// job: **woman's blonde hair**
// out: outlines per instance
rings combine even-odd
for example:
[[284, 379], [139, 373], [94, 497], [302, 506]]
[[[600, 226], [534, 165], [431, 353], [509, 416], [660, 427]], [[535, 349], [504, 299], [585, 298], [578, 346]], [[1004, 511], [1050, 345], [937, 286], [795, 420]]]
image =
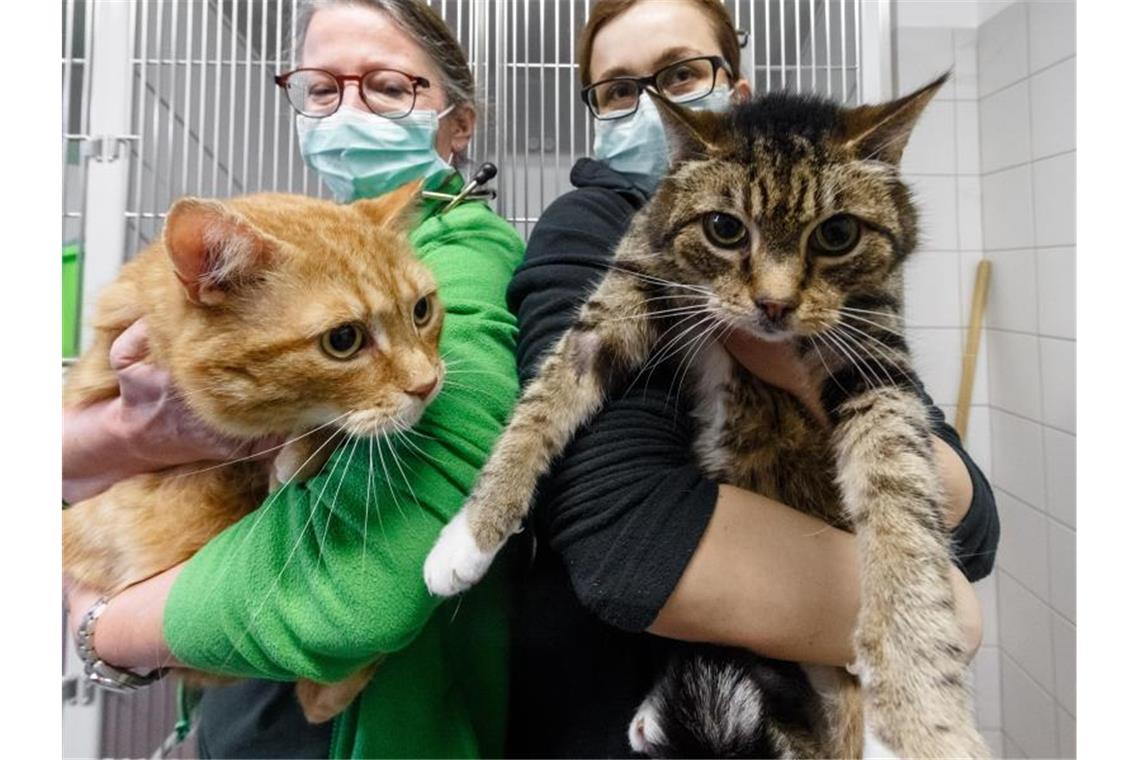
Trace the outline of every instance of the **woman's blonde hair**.
[[[578, 54], [581, 84], [584, 88], [593, 82], [590, 63], [595, 39], [602, 26], [642, 0], [598, 0], [591, 10], [589, 17], [579, 37]], [[732, 76], [736, 78], [740, 78], [740, 47], [735, 26], [723, 3], [719, 0], [688, 0], [704, 13], [710, 22], [724, 58], [730, 67]]]

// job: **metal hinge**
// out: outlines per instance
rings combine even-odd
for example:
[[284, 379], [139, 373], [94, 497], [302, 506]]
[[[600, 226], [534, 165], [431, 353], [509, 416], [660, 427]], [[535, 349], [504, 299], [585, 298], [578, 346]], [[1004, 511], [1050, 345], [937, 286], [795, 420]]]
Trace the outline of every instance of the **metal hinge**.
[[120, 159], [123, 145], [140, 140], [140, 135], [88, 135], [83, 137], [84, 143], [84, 155], [98, 162], [112, 162]]
[[91, 704], [95, 699], [95, 685], [80, 676], [63, 677], [62, 691], [64, 704], [83, 706]]

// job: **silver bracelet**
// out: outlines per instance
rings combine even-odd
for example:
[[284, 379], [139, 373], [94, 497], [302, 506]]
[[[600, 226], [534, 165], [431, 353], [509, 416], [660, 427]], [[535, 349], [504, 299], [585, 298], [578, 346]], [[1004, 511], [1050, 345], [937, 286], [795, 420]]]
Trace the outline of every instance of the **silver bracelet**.
[[143, 676], [109, 664], [100, 658], [94, 647], [95, 623], [107, 607], [108, 597], [101, 597], [85, 613], [76, 630], [76, 646], [84, 667], [85, 679], [102, 688], [117, 692], [131, 692], [157, 681], [166, 674], [169, 668], [159, 668]]

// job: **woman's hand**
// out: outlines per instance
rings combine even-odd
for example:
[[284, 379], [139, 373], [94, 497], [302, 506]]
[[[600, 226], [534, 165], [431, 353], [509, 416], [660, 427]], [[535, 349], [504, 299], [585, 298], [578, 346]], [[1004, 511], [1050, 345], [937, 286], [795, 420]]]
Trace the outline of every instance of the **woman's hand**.
[[[790, 342], [770, 342], [761, 340], [739, 331], [732, 331], [724, 341], [725, 347], [739, 363], [764, 382], [793, 394], [824, 426], [831, 427], [819, 398], [819, 389], [813, 386], [806, 368]], [[972, 502], [973, 488], [969, 473], [958, 454], [940, 438], [935, 436], [933, 446], [937, 465], [946, 493], [946, 519], [948, 528], [953, 529], [962, 521]]]
[[819, 389], [814, 387], [804, 364], [797, 354], [792, 343], [788, 341], [772, 342], [759, 339], [737, 330], [732, 330], [724, 340], [725, 347], [734, 358], [754, 375], [770, 385], [780, 388], [792, 394], [825, 426], [831, 427], [819, 398]]
[[231, 439], [213, 432], [195, 416], [172, 383], [168, 372], [146, 362], [148, 346], [145, 324], [140, 319], [121, 334], [111, 346], [109, 360], [118, 377], [120, 393], [117, 398], [80, 408], [65, 409], [63, 436], [63, 496], [70, 504], [89, 498], [127, 477], [179, 465], [204, 461], [228, 461], [248, 457], [269, 458], [281, 440], [277, 437], [244, 441]]
[[190, 409], [183, 398], [183, 393], [173, 385], [168, 372], [146, 362], [149, 351], [145, 323], [141, 319], [121, 334], [111, 346], [110, 363], [117, 374], [120, 388], [119, 405], [119, 424], [133, 456], [141, 460], [150, 460], [154, 469], [201, 461], [226, 461], [258, 454], [267, 454], [266, 449], [277, 442], [264, 439], [249, 441], [236, 440], [218, 434], [208, 428]]

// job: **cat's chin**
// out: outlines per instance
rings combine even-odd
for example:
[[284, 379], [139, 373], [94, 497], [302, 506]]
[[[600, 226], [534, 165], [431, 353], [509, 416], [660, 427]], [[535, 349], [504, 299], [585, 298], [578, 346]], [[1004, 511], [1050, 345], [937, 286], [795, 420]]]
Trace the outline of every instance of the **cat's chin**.
[[376, 409], [362, 410], [349, 412], [339, 424], [339, 428], [345, 433], [353, 437], [364, 438], [385, 435], [394, 431], [406, 430], [417, 423], [426, 408], [426, 404], [418, 403], [408, 403], [397, 411], [390, 413]]

